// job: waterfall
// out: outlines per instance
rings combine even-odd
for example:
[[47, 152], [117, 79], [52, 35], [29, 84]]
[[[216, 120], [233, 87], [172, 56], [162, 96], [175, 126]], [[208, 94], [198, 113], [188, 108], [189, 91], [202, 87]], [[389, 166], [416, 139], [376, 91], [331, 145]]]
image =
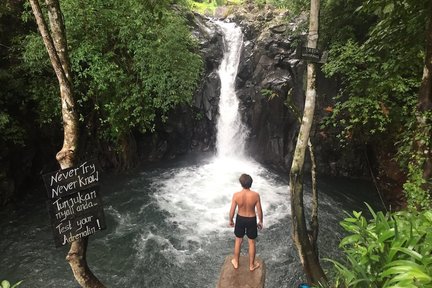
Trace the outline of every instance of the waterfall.
[[235, 87], [235, 81], [238, 69], [243, 41], [243, 35], [241, 29], [234, 23], [227, 23], [218, 21], [217, 24], [222, 30], [224, 38], [224, 55], [219, 68], [218, 72], [221, 82], [221, 88], [219, 104], [219, 116], [217, 126], [217, 138], [216, 145], [218, 158], [231, 158], [233, 157], [240, 158], [244, 155], [245, 140], [247, 136], [247, 129], [242, 122], [238, 111], [239, 107], [239, 101], [236, 94]]

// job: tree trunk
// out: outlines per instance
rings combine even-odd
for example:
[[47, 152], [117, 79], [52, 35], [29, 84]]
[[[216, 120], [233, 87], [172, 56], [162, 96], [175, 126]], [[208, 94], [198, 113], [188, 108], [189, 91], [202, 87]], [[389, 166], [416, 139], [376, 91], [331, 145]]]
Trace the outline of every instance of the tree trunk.
[[[304, 159], [313, 120], [315, 105], [316, 92], [315, 87], [316, 77], [315, 64], [311, 62], [307, 67], [307, 84], [304, 111], [291, 167], [290, 174], [291, 207], [292, 215], [293, 238], [299, 254], [299, 257], [309, 282], [313, 284], [326, 283], [325, 275], [320, 265], [318, 257], [309, 238], [305, 218], [303, 199], [303, 173]], [[317, 48], [318, 29], [319, 0], [311, 0], [310, 20], [308, 40], [308, 47], [313, 48]]]
[[68, 261], [74, 274], [75, 278], [80, 285], [85, 288], [105, 288], [105, 287], [92, 272], [89, 268], [87, 264], [86, 258], [86, 254], [88, 241], [88, 237], [85, 237], [72, 242], [70, 249], [66, 258]]
[[312, 190], [312, 201], [311, 205], [312, 207], [310, 223], [311, 232], [310, 233], [310, 239], [312, 247], [318, 257], [319, 256], [318, 251], [318, 244], [317, 246], [318, 238], [319, 223], [318, 220], [318, 196], [316, 180], [316, 166], [315, 155], [313, 150], [313, 146], [311, 141], [309, 138], [308, 144], [308, 148], [310, 156], [311, 162], [311, 168]]
[[60, 61], [61, 65], [66, 77], [71, 84], [71, 72], [70, 63], [67, 51], [67, 41], [65, 28], [58, 0], [45, 0], [48, 10], [49, 21], [54, 45], [56, 51]]
[[[62, 149], [57, 153], [56, 158], [61, 168], [64, 169], [74, 166], [76, 158], [79, 134], [78, 125], [78, 118], [71, 83], [70, 68], [67, 51], [65, 31], [58, 0], [45, 0], [49, 11], [50, 26], [53, 35], [51, 35], [42, 13], [38, 0], [30, 0], [31, 7], [44, 43], [48, 53], [59, 83], [60, 88], [61, 106], [64, 131], [64, 137]], [[66, 257], [73, 271], [75, 278], [82, 287], [95, 288], [105, 287], [93, 274], [88, 267], [86, 261], [86, 253], [88, 237], [71, 243], [70, 251]]]
[[[432, 131], [431, 127], [432, 99], [432, 0], [429, 3], [429, 20], [426, 37], [426, 45], [425, 60], [422, 80], [419, 93], [418, 106], [418, 114], [417, 118], [418, 126], [417, 131], [425, 139], [424, 143], [417, 143], [416, 147], [424, 161], [423, 165], [423, 178], [428, 182], [432, 177]], [[425, 190], [431, 189], [431, 187], [425, 187]], [[429, 143], [428, 147], [426, 143]]]

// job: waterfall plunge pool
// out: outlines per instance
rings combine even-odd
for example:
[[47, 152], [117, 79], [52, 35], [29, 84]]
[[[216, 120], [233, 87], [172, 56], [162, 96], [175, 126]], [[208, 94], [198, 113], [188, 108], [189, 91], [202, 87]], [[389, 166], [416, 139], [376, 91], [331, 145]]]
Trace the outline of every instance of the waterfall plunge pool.
[[[252, 188], [261, 193], [264, 215], [264, 228], [257, 238], [257, 253], [267, 264], [266, 287], [272, 288], [293, 287], [305, 279], [291, 238], [290, 199], [288, 185], [288, 175], [279, 175], [264, 168], [251, 160], [222, 159], [207, 155], [190, 156], [164, 163], [138, 169], [123, 175], [111, 176], [105, 174], [101, 187], [108, 229], [90, 236], [88, 252], [88, 263], [92, 270], [107, 287], [147, 287], [151, 288], [188, 287], [215, 287], [224, 258], [233, 252], [234, 237], [232, 228], [228, 227], [228, 216], [232, 194], [241, 189], [237, 179], [241, 173], [248, 173], [255, 179]], [[0, 248], [1, 254], [0, 277], [12, 281], [25, 280], [19, 287], [55, 287], [61, 288], [79, 287], [65, 259], [69, 247], [55, 248], [43, 191], [39, 191], [22, 203], [7, 207], [0, 212]], [[338, 222], [345, 216], [343, 211], [366, 210], [363, 202], [378, 203], [371, 183], [358, 180], [336, 179], [318, 179], [320, 203], [319, 218], [320, 224], [319, 245], [321, 258], [338, 256], [338, 244], [343, 234]], [[305, 184], [305, 203], [310, 204], [310, 185]], [[247, 253], [247, 243], [243, 243], [242, 254]]]

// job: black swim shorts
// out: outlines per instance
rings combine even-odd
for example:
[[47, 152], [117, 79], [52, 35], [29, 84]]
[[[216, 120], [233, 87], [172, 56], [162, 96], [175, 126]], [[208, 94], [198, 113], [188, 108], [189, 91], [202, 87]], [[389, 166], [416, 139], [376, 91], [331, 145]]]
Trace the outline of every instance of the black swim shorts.
[[257, 223], [256, 216], [252, 217], [247, 217], [241, 216], [237, 214], [235, 225], [234, 233], [236, 237], [240, 238], [244, 238], [245, 233], [249, 239], [254, 239], [256, 238], [258, 234], [257, 227]]

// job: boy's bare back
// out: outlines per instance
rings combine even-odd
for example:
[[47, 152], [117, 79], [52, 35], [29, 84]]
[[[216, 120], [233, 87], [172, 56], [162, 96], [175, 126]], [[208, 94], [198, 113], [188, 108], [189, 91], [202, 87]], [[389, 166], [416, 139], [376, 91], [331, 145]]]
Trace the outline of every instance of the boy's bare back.
[[259, 193], [256, 192], [248, 189], [244, 189], [235, 193], [233, 196], [233, 200], [237, 204], [238, 208], [238, 213], [240, 216], [247, 217], [252, 217], [256, 216], [256, 212], [255, 210], [256, 206], [257, 208], [261, 206], [260, 203], [260, 198]]
[[239, 179], [239, 181], [243, 189], [233, 194], [229, 216], [229, 225], [233, 227], [235, 226], [233, 221], [236, 210], [238, 207], [237, 216], [248, 217], [257, 217], [257, 225], [258, 229], [262, 229], [263, 225], [263, 216], [260, 198], [260, 196], [257, 192], [250, 190], [253, 181], [251, 177], [246, 174], [242, 174]]

